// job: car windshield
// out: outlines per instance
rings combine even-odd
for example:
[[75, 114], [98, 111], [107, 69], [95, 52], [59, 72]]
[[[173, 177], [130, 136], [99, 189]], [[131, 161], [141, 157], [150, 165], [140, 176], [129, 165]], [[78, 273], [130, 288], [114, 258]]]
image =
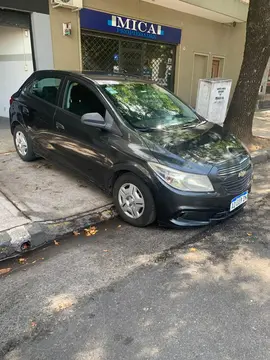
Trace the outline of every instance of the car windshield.
[[112, 81], [106, 84], [102, 83], [100, 84], [114, 104], [124, 119], [130, 123], [133, 127], [144, 130], [145, 129], [161, 129], [176, 125], [185, 125], [198, 122], [199, 120], [195, 113], [175, 96], [163, 88], [155, 84], [134, 82], [122, 82]]

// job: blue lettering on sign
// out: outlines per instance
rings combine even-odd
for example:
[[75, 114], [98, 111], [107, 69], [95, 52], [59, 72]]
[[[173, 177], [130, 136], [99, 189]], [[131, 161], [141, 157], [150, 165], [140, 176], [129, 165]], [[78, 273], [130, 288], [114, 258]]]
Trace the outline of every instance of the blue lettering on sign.
[[124, 17], [110, 14], [88, 9], [81, 9], [80, 14], [81, 28], [100, 31], [128, 36], [133, 37], [143, 38], [152, 40], [178, 44], [181, 42], [181, 29], [174, 28], [160, 25], [139, 20]]

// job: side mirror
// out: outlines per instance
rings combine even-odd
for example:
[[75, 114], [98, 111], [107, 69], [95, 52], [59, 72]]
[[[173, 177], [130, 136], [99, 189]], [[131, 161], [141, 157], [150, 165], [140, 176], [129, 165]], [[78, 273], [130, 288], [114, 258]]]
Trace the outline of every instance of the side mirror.
[[98, 128], [105, 128], [106, 124], [105, 123], [105, 119], [98, 113], [86, 113], [88, 114], [84, 114], [81, 118], [81, 122], [85, 125], [86, 125]]

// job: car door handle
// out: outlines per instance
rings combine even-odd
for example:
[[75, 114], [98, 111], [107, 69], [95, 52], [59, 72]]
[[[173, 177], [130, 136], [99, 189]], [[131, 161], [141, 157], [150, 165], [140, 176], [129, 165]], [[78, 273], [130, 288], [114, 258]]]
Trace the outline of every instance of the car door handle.
[[64, 125], [60, 124], [62, 123], [56, 122], [56, 128], [59, 130], [65, 130], [65, 129]]

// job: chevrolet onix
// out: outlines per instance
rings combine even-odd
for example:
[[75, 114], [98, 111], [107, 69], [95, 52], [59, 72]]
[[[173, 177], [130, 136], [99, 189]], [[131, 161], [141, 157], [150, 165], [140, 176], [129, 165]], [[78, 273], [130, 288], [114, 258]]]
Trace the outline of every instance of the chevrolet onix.
[[132, 78], [117, 76], [106, 76], [58, 71], [38, 71], [33, 74], [10, 99], [10, 125], [17, 153], [25, 161], [31, 161], [39, 157], [58, 163], [81, 173], [107, 192], [112, 194], [118, 212], [125, 221], [136, 226], [146, 226], [157, 220], [160, 224], [175, 226], [199, 226], [226, 219], [242, 209], [247, 202], [252, 180], [252, 165], [249, 154], [238, 139], [224, 131], [222, 127], [206, 121], [174, 95], [153, 82]]

